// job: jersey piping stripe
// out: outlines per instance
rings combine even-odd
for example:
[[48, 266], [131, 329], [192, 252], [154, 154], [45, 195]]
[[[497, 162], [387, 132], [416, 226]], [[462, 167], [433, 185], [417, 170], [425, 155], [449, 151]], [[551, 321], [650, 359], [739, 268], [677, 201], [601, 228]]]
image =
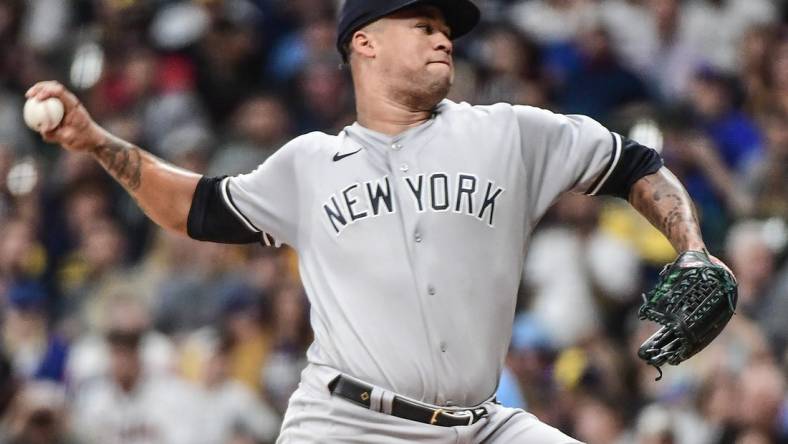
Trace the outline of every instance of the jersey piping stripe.
[[276, 248], [277, 248], [281, 247], [282, 243], [279, 241], [272, 235], [266, 232], [264, 232], [264, 236], [268, 239], [269, 243], [268, 246], [272, 246]]
[[222, 182], [220, 186], [224, 200], [227, 205], [235, 214], [247, 227], [250, 230], [258, 233], [262, 233], [262, 230], [258, 229], [236, 206], [229, 191], [229, 178], [225, 178]]
[[590, 195], [595, 195], [602, 187], [610, 176], [614, 170], [621, 156], [621, 152], [622, 146], [621, 136], [616, 133], [611, 132], [613, 139], [614, 151], [610, 161], [606, 172], [598, 181], [587, 194]]
[[250, 230], [261, 234], [261, 239], [265, 246], [273, 246], [278, 247], [279, 245], [274, 237], [268, 233], [259, 229], [243, 214], [234, 202], [229, 190], [229, 178], [225, 178], [222, 182], [220, 188], [221, 188], [223, 197], [227, 205], [246, 226]]

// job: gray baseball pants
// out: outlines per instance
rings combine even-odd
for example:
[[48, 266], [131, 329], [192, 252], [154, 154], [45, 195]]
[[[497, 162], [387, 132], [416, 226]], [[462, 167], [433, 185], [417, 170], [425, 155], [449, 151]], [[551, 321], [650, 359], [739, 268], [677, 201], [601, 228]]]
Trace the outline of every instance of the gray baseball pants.
[[[394, 444], [398, 443], [471, 444], [479, 443], [576, 444], [580, 443], [556, 429], [538, 420], [535, 416], [520, 409], [509, 408], [490, 402], [482, 404], [489, 412], [488, 416], [469, 426], [444, 427], [426, 424], [397, 417], [362, 407], [342, 398], [333, 396], [328, 392], [327, 383], [340, 372], [328, 367], [310, 364], [304, 371], [298, 388], [290, 398], [288, 409], [284, 419], [278, 444], [326, 443], [337, 443]], [[373, 401], [386, 399], [388, 392], [376, 389], [372, 395]]]

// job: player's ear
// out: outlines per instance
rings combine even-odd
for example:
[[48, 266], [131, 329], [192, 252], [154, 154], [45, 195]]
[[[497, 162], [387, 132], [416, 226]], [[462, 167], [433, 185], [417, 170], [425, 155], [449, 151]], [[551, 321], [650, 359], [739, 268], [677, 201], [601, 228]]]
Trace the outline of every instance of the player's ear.
[[376, 44], [370, 32], [366, 29], [362, 29], [355, 32], [351, 38], [351, 50], [362, 57], [370, 58], [374, 58], [376, 51]]

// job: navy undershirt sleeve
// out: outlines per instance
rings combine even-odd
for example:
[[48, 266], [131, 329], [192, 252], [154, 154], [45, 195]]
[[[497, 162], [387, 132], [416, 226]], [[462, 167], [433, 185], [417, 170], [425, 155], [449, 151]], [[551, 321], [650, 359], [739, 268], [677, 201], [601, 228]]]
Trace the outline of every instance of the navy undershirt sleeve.
[[222, 197], [220, 185], [224, 177], [202, 177], [199, 182], [195, 191], [188, 217], [187, 226], [187, 232], [190, 237], [197, 240], [233, 244], [261, 243], [261, 233], [252, 230], [239, 219], [225, 203]]
[[629, 139], [624, 138], [622, 148], [621, 157], [610, 176], [596, 194], [614, 196], [627, 200], [632, 187], [637, 181], [643, 177], [656, 172], [664, 165], [663, 159], [657, 151], [653, 149], [639, 144]]

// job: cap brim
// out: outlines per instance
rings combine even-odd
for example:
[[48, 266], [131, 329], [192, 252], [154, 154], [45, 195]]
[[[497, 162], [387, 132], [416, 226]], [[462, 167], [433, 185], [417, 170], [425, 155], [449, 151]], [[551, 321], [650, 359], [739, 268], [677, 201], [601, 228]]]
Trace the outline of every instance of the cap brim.
[[447, 23], [451, 29], [451, 38], [456, 39], [468, 33], [479, 23], [481, 14], [477, 6], [469, 0], [418, 0], [409, 5], [426, 4], [436, 6], [441, 10]]

